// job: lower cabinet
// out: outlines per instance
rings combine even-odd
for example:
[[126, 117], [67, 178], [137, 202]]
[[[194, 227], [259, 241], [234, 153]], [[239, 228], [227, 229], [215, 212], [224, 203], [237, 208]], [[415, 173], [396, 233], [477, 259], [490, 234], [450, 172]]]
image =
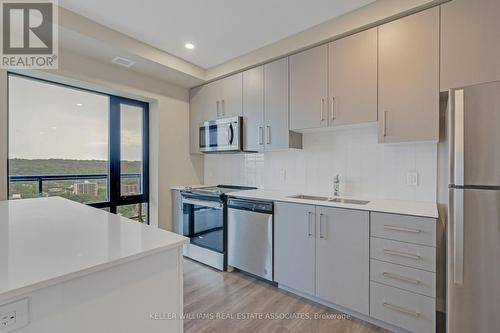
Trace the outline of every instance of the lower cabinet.
[[369, 213], [360, 211], [277, 202], [275, 206], [275, 279], [280, 284], [366, 315], [369, 315]]
[[274, 208], [274, 235], [275, 247], [274, 251], [275, 259], [275, 281], [286, 286], [314, 296], [315, 288], [315, 213], [315, 206], [277, 202]]
[[316, 297], [356, 311], [365, 315], [369, 315], [369, 213], [360, 211], [344, 209], [323, 207], [316, 207], [318, 236], [316, 240]]
[[274, 228], [275, 254], [275, 280], [282, 287], [286, 287], [310, 297], [314, 300], [327, 302], [365, 316], [405, 330], [417, 333], [435, 333], [436, 309], [436, 248], [427, 244], [435, 244], [437, 222], [435, 219], [302, 204], [275, 202]]

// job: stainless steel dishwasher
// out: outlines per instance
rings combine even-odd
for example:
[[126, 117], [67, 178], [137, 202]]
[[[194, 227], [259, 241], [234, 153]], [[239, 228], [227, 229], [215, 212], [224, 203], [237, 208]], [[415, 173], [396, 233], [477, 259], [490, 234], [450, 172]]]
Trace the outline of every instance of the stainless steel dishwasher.
[[233, 267], [271, 281], [273, 281], [273, 202], [268, 202], [237, 198], [229, 198], [228, 203], [228, 264]]

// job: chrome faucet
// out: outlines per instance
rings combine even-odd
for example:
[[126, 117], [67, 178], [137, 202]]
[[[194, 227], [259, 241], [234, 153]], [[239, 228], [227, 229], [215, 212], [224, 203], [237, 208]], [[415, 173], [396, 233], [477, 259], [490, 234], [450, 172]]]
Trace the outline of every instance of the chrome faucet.
[[333, 195], [335, 197], [339, 197], [340, 195], [340, 176], [338, 173], [334, 178], [334, 182], [333, 186], [334, 190]]

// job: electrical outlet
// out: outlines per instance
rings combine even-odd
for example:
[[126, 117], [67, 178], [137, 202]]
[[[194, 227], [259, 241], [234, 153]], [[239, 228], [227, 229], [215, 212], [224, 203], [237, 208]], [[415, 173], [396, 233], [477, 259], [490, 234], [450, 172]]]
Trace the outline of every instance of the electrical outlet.
[[20, 300], [6, 304], [0, 306], [0, 333], [8, 333], [28, 325], [29, 320], [28, 297]]
[[416, 172], [408, 172], [406, 178], [406, 182], [408, 186], [418, 186], [418, 173]]
[[11, 312], [4, 314], [0, 317], [0, 330], [12, 326], [16, 323], [16, 313], [15, 311], [11, 311]]

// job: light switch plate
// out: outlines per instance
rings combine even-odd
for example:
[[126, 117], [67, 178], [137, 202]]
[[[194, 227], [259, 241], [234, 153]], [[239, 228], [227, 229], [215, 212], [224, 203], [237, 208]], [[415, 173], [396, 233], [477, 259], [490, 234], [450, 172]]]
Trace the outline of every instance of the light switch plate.
[[419, 177], [417, 172], [409, 172], [407, 173], [406, 182], [408, 186], [418, 186]]
[[0, 333], [6, 333], [11, 332], [20, 328], [27, 326], [29, 322], [29, 302], [28, 298], [24, 298], [7, 304], [0, 305]]

